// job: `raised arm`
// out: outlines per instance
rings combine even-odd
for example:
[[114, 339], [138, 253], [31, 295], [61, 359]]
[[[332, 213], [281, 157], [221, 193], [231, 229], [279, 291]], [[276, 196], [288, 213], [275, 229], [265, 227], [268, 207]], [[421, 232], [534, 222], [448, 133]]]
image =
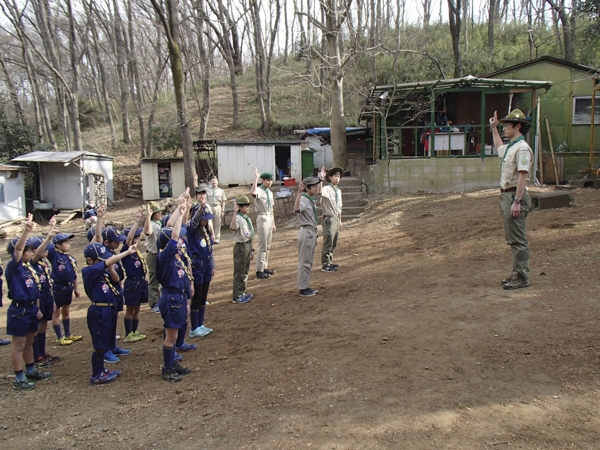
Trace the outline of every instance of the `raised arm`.
[[152, 231], [151, 224], [151, 220], [152, 212], [148, 203], [146, 206], [146, 216], [144, 225], [144, 229], [143, 231], [146, 236], [150, 235]]
[[25, 246], [27, 240], [29, 235], [33, 229], [35, 224], [32, 220], [32, 214], [30, 213], [27, 217], [27, 221], [25, 222], [23, 232], [15, 246], [13, 256], [14, 261], [20, 261], [22, 258], [22, 256]]
[[138, 212], [129, 232], [127, 236], [126, 243], [129, 247], [135, 237], [135, 234], [139, 225], [140, 225], [143, 219], [143, 217], [141, 211], [138, 211]]
[[494, 111], [494, 116], [489, 119], [489, 123], [491, 128], [493, 139], [494, 145], [496, 149], [504, 144], [497, 127], [498, 124], [497, 111]]
[[100, 206], [102, 207], [98, 208], [97, 215], [98, 219], [96, 225], [95, 234], [91, 242], [92, 243], [103, 243], [102, 234], [102, 229], [104, 221], [105, 210], [104, 206]]
[[47, 246], [52, 240], [54, 236], [56, 236], [57, 232], [52, 225], [51, 228], [47, 234], [45, 239], [42, 243], [36, 250], [32, 258], [32, 262], [36, 263], [38, 260], [42, 259], [43, 255], [46, 250]]
[[251, 193], [253, 197], [256, 197], [258, 186], [258, 181], [260, 177], [260, 173], [258, 170], [258, 168], [255, 168], [255, 179], [252, 185]]
[[239, 211], [239, 204], [238, 206], [235, 199], [233, 199], [234, 210], [234, 214], [230, 222], [230, 229], [235, 231], [237, 228], [237, 222], [236, 218], [237, 214]]

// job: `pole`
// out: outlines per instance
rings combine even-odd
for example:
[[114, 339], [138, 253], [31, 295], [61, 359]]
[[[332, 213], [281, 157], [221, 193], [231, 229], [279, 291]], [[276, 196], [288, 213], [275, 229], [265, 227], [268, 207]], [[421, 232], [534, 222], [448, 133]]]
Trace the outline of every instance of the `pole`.
[[560, 184], [556, 163], [554, 150], [550, 131], [550, 127], [548, 119], [546, 115], [545, 120], [546, 124], [549, 143], [551, 151], [551, 154], [553, 165], [555, 177], [555, 181], [557, 186]]

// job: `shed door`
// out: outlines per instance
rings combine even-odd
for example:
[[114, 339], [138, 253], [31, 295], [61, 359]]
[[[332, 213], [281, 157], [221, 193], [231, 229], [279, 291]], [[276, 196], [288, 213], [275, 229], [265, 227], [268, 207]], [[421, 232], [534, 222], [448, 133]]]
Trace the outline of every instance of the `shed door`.
[[159, 192], [158, 179], [158, 167], [157, 163], [141, 163], [142, 180], [143, 200], [154, 200], [160, 198]]
[[300, 145], [290, 145], [291, 161], [292, 164], [291, 169], [291, 173], [293, 179], [294, 177], [298, 183], [302, 178], [302, 174], [301, 153], [301, 149]]
[[246, 165], [246, 171], [245, 171], [243, 184], [252, 184], [255, 179], [255, 169], [257, 168], [260, 173], [267, 172], [275, 173], [275, 149], [273, 145], [248, 145], [245, 147]]
[[173, 197], [177, 197], [178, 196], [185, 191], [185, 183], [184, 162], [171, 162], [172, 185]]

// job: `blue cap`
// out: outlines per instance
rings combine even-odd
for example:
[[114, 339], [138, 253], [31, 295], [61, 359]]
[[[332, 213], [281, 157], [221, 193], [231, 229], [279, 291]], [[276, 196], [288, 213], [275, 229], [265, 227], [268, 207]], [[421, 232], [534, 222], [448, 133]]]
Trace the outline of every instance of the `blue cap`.
[[208, 221], [213, 219], [215, 215], [205, 210], [204, 214], [200, 217], [201, 220], [205, 220]]
[[6, 250], [9, 255], [13, 255], [14, 253], [14, 249], [19, 239], [20, 238], [13, 238], [7, 245], [7, 246]]
[[53, 244], [55, 244], [74, 238], [74, 234], [60, 233], [59, 233], [52, 239]]
[[[143, 230], [143, 228], [139, 228], [137, 229], [136, 229], [134, 237], [138, 237], [142, 234]], [[129, 235], [131, 228], [125, 228], [123, 232], [123, 235], [127, 237]]]
[[119, 242], [123, 242], [128, 238], [117, 229], [113, 227], [107, 227], [102, 230], [102, 238], [104, 241], [108, 241], [110, 242], [114, 241]]
[[[164, 249], [168, 243], [171, 239], [173, 228], [171, 227], [163, 227], [160, 231], [157, 237], [157, 244], [160, 249]], [[186, 228], [182, 225], [180, 232], [180, 237], [184, 237], [187, 232]]]
[[95, 235], [96, 230], [94, 229], [96, 228], [90, 228], [87, 232], [87, 236], [88, 242], [91, 242]]
[[103, 244], [99, 243], [92, 243], [87, 245], [84, 249], [83, 253], [85, 258], [90, 258], [95, 260], [98, 259], [104, 260], [108, 259], [112, 255]]
[[[43, 243], [45, 239], [43, 236], [34, 236], [28, 240], [28, 244], [31, 240], [31, 244], [35, 250], [40, 247]], [[48, 249], [54, 245], [50, 243], [48, 243], [46, 247], [46, 249]]]
[[161, 221], [162, 227], [167, 227], [167, 224], [171, 216], [172, 215], [166, 215], [162, 217]]

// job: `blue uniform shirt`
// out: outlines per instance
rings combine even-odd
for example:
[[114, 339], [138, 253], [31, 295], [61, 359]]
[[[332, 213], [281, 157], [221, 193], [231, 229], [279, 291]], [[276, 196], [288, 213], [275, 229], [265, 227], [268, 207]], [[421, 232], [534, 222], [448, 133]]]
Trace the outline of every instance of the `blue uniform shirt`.
[[32, 265], [37, 272], [40, 284], [40, 294], [49, 293], [51, 290], [51, 285], [50, 281], [51, 277], [49, 266], [47, 262], [43, 259], [39, 259], [36, 263], [32, 263]]
[[[116, 272], [119, 276], [120, 281], [122, 281], [125, 277], [125, 272], [121, 261], [117, 262], [118, 263], [113, 264], [113, 266]], [[116, 255], [116, 251], [111, 249], [106, 246], [105, 247], [106, 249], [109, 254]]]
[[90, 300], [95, 303], [113, 303], [115, 300], [114, 286], [110, 282], [111, 278], [108, 272], [104, 261], [98, 261], [92, 265], [82, 268], [82, 277], [85, 291]]
[[40, 297], [39, 282], [35, 269], [28, 263], [22, 263], [22, 261], [17, 261], [12, 257], [7, 265], [5, 275], [8, 287], [8, 298], [15, 301], [28, 301], [35, 302]]
[[164, 290], [185, 291], [189, 298], [190, 286], [190, 281], [184, 261], [175, 257], [180, 253], [177, 246], [177, 241], [170, 240], [164, 249], [159, 254], [157, 259], [156, 274], [157, 278]]
[[207, 263], [209, 264], [211, 270], [215, 270], [215, 263], [213, 249], [213, 245], [214, 243], [211, 236], [203, 234], [200, 228], [196, 228], [190, 223], [187, 228], [188, 252], [192, 261], [193, 274], [195, 278], [200, 275], [195, 273]]
[[[145, 278], [147, 271], [147, 267], [145, 262], [144, 257], [139, 250], [137, 252], [131, 255], [124, 257], [121, 261], [127, 278]], [[125, 252], [129, 249], [129, 245], [125, 242], [122, 247], [121, 252]]]
[[48, 246], [48, 259], [50, 262], [52, 267], [52, 271], [51, 275], [52, 279], [56, 285], [67, 285], [74, 282], [77, 276], [77, 264], [75, 258], [70, 255], [55, 249], [54, 247]]

